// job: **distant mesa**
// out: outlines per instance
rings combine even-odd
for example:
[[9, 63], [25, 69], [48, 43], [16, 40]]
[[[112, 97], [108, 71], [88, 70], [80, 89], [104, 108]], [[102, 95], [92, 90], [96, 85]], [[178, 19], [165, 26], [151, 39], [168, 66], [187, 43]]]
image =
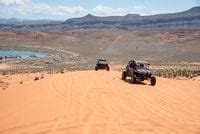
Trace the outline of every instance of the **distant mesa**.
[[185, 11], [185, 12], [196, 13], [200, 13], [200, 6], [196, 7], [194, 7], [190, 9]]
[[88, 18], [97, 17], [91, 14], [87, 14], [85, 17], [86, 18]]
[[[36, 21], [32, 21], [32, 23], [25, 23], [24, 21], [20, 23], [20, 25], [16, 23], [8, 23], [1, 19], [0, 20], [0, 30], [27, 30], [48, 31], [61, 31], [85, 29], [123, 29], [125, 30], [130, 29], [128, 30], [135, 29], [151, 29], [149, 30], [156, 29], [200, 29], [200, 7], [194, 7], [190, 9], [182, 12], [165, 14], [152, 15], [146, 16], [142, 16], [139, 14], [128, 14], [124, 16], [107, 16], [103, 17], [95, 16], [91, 14], [87, 14], [85, 17], [67, 19], [66, 21], [62, 22], [43, 21], [43, 23], [39, 23]], [[13, 18], [12, 21], [16, 21], [16, 18]], [[6, 23], [1, 23], [3, 21]]]
[[[138, 14], [128, 14], [124, 16], [104, 16], [107, 17], [140, 17], [142, 15]], [[91, 14], [88, 14], [82, 18], [96, 18], [100, 17], [100, 16], [96, 16]], [[101, 16], [103, 19], [104, 17]]]
[[142, 15], [138, 14], [129, 14], [125, 15], [125, 17], [140, 17]]

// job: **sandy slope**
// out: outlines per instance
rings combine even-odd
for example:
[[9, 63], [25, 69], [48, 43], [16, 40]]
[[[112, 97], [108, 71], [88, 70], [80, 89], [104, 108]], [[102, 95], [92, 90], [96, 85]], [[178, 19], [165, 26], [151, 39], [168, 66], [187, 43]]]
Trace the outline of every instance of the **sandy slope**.
[[10, 67], [6, 64], [0, 64], [0, 70], [8, 69]]
[[[158, 84], [154, 87], [148, 85], [148, 83], [138, 84], [135, 85], [121, 81], [120, 78], [121, 74], [119, 72], [93, 71], [83, 71], [81, 72], [69, 72], [64, 74], [46, 75], [44, 79], [38, 81], [28, 80], [28, 76], [21, 76], [17, 79], [18, 76], [13, 76], [9, 79], [12, 81], [6, 90], [0, 90], [0, 134], [14, 134], [21, 133], [25, 134], [46, 133], [52, 134], [57, 133], [81, 133], [85, 134], [90, 133], [94, 134], [113, 133], [125, 134], [142, 133], [167, 133], [181, 133], [192, 133], [196, 134], [200, 133], [200, 83], [191, 81], [181, 80], [183, 81], [158, 78]], [[20, 85], [17, 81], [13, 83], [13, 79], [19, 80], [24, 79], [24, 83]]]

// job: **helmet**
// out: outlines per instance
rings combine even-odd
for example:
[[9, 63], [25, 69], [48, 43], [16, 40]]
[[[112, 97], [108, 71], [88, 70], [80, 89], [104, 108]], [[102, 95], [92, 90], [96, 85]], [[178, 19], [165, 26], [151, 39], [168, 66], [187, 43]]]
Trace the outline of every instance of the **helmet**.
[[136, 61], [134, 60], [132, 60], [128, 63], [132, 64], [136, 64]]

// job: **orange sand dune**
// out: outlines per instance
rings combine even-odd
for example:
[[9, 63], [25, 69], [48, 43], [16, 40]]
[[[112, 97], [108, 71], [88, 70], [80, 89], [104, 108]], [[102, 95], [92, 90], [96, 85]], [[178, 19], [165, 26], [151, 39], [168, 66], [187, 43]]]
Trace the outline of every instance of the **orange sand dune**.
[[38, 81], [30, 80], [26, 81], [28, 76], [18, 76], [24, 80], [23, 84], [15, 83], [10, 75], [12, 81], [6, 90], [0, 90], [0, 134], [56, 134], [68, 134], [72, 133], [93, 134], [102, 134], [107, 133], [120, 134], [147, 133], [158, 134], [162, 133], [171, 134], [190, 134], [196, 134], [200, 133], [200, 82], [196, 82], [189, 80], [174, 80], [159, 78], [155, 87], [150, 86], [148, 82], [139, 84], [132, 84], [124, 82], [120, 80], [121, 74], [120, 72], [92, 71], [83, 71], [79, 72], [70, 72], [63, 74], [45, 75], [44, 79]]

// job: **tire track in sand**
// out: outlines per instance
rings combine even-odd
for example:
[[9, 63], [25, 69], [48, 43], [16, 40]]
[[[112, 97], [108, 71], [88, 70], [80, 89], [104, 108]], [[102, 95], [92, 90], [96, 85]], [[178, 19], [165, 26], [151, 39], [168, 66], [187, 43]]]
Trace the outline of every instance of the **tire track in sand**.
[[[53, 92], [57, 94], [55, 95], [59, 95], [61, 98], [62, 99], [66, 101], [66, 102], [63, 112], [60, 116], [56, 122], [50, 130], [49, 134], [54, 134], [56, 131], [62, 124], [65, 118], [69, 112], [70, 108], [72, 104], [72, 96], [71, 89], [73, 82], [73, 80], [71, 74], [69, 74], [68, 86], [67, 84], [66, 86], [64, 82], [63, 84], [64, 86], [67, 90], [66, 93], [67, 91], [67, 96], [59, 92], [55, 85], [55, 81], [52, 81], [53, 85], [53, 90], [54, 90]], [[61, 80], [61, 78], [57, 79], [62, 81], [63, 83], [63, 79]]]

